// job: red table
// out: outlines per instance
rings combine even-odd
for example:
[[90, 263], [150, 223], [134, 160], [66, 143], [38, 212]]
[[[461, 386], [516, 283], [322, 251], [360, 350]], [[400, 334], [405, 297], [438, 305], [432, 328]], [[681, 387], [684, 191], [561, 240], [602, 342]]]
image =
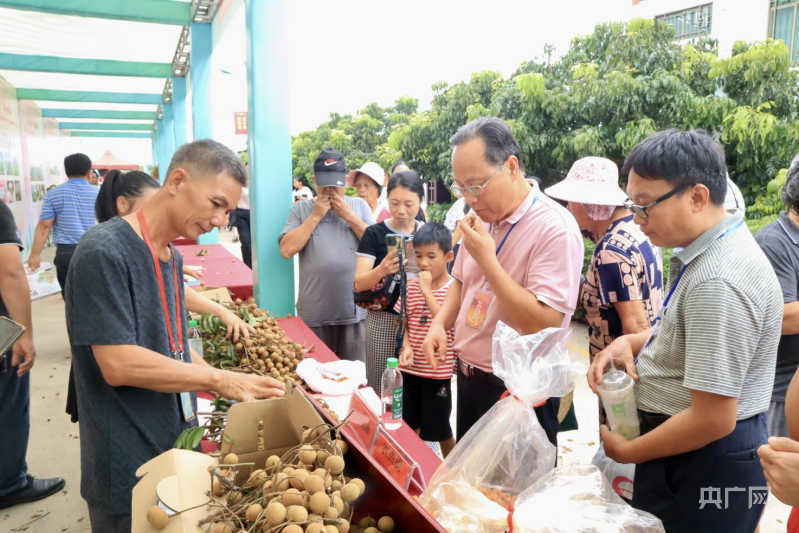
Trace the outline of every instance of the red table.
[[[390, 433], [395, 440], [419, 465], [426, 483], [430, 480], [442, 461], [419, 437], [407, 424], [403, 423], [399, 429]], [[331, 362], [339, 359], [313, 332], [299, 317], [288, 319], [281, 319], [279, 324], [289, 338], [295, 342], [306, 346], [315, 345], [314, 350], [308, 354], [319, 362]]]
[[[196, 245], [176, 246], [177, 250], [183, 255], [184, 266], [202, 266], [203, 282], [209, 287], [226, 287], [232, 293], [233, 297], [245, 300], [253, 295], [253, 277], [251, 269], [233, 255], [221, 244], [212, 244], [208, 245]], [[205, 249], [209, 254], [201, 257], [196, 254]]]

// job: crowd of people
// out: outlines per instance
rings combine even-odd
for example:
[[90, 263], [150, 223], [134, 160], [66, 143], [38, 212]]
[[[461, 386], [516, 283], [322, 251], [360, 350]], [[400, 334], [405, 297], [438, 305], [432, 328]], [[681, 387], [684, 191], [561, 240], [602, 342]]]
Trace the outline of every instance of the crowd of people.
[[[787, 212], [753, 238], [744, 222], [743, 197], [727, 175], [722, 147], [704, 132], [669, 130], [650, 135], [629, 153], [621, 169], [607, 158], [587, 157], [576, 161], [562, 181], [545, 189], [525, 172], [520, 146], [506, 123], [498, 118], [480, 118], [461, 127], [451, 139], [454, 204], [444, 225], [426, 220], [422, 177], [402, 161], [388, 173], [373, 161], [349, 172], [343, 154], [333, 149], [323, 149], [314, 162], [313, 193], [303, 178], [293, 178], [294, 204], [278, 240], [285, 259], [299, 255], [298, 315], [339, 358], [365, 362], [369, 385], [381, 394], [381, 377], [389, 358], [397, 357], [404, 374], [404, 420], [425, 442], [438, 443], [444, 456], [507, 391], [502, 380], [493, 373], [491, 336], [500, 320], [525, 336], [550, 328], [568, 328], [577, 307], [585, 308], [589, 339], [588, 384], [595, 393], [611, 365], [619, 366], [634, 379], [641, 436], [630, 441], [610, 428], [599, 409], [601, 454], [621, 465], [635, 465], [631, 505], [660, 517], [668, 531], [756, 531], [766, 499], [752, 499], [751, 491], [768, 487], [783, 502], [799, 507], [799, 251], [799, 157], [791, 166], [783, 193]], [[79, 153], [64, 160], [69, 181], [48, 193], [28, 265], [37, 267], [43, 243], [52, 227], [73, 359], [68, 406], [81, 428], [82, 496], [88, 501], [93, 531], [130, 531], [130, 502], [136, 467], [169, 448], [183, 429], [196, 424], [196, 391], [210, 390], [239, 401], [282, 396], [284, 385], [270, 378], [213, 369], [187, 345], [187, 311], [217, 313], [235, 338], [250, 336], [251, 328], [224, 308], [198, 296], [181, 284], [183, 261], [169, 242], [227, 226], [232, 212], [249, 226], [249, 203], [243, 200], [248, 174], [235, 153], [212, 140], [184, 144], [175, 154], [162, 185], [141, 171], [107, 176], [99, 192], [89, 188], [91, 162]], [[4, 453], [0, 460], [0, 508], [45, 497], [63, 488], [62, 479], [40, 480], [26, 475], [29, 372], [35, 356], [30, 309], [14, 220], [5, 204], [0, 204], [0, 245], [0, 294], [7, 305], [0, 312], [27, 327], [0, 376], [2, 417], [13, 430], [0, 435]], [[574, 408], [569, 398], [548, 398], [534, 410], [550, 442], [557, 447], [561, 423]], [[457, 380], [456, 428], [450, 426], [453, 375]], [[662, 249], [674, 249], [668, 281], [664, 277]], [[584, 237], [596, 246], [584, 273]], [[357, 197], [346, 196], [346, 186], [354, 187]]]

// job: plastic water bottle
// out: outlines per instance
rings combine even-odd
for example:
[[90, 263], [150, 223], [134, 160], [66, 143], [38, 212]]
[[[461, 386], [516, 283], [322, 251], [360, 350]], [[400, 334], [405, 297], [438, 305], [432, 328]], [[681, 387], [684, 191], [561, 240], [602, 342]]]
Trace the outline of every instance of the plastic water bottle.
[[389, 358], [387, 361], [387, 367], [382, 376], [381, 396], [383, 407], [382, 419], [384, 426], [387, 430], [395, 430], [400, 428], [402, 424], [403, 386], [403, 382], [401, 373], [398, 369], [398, 358]]
[[637, 411], [634, 390], [634, 380], [626, 373], [612, 367], [611, 370], [603, 375], [603, 383], [597, 387], [605, 410], [610, 429], [621, 434], [629, 440], [635, 439], [640, 436], [640, 428]]
[[203, 357], [203, 350], [202, 337], [198, 325], [197, 321], [192, 320], [188, 322], [188, 340], [190, 349], [197, 353], [201, 357]]

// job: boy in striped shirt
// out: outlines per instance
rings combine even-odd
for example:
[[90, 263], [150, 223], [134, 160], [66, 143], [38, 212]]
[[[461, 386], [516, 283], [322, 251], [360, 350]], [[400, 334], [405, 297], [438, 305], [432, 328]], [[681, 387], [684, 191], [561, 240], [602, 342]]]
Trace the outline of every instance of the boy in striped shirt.
[[[453, 260], [451, 232], [442, 224], [428, 223], [421, 227], [413, 236], [413, 246], [416, 262], [420, 269], [419, 278], [408, 282], [406, 299], [407, 325], [400, 361], [403, 373], [403, 419], [424, 441], [440, 443], [442, 454], [446, 457], [456, 444], [449, 420], [452, 408], [451, 383], [455, 360], [453, 347], [454, 330], [448, 331], [448, 347], [445, 362], [439, 363], [435, 370], [426, 360], [422, 346], [433, 319], [440, 310], [452, 281], [446, 266]], [[395, 310], [401, 312], [402, 299], [396, 303]]]

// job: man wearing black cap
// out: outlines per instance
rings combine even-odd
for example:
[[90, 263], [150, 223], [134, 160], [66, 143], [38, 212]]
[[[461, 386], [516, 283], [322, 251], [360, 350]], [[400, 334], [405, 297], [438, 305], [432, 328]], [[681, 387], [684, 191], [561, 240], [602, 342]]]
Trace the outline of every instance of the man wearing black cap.
[[318, 196], [312, 201], [297, 202], [293, 208], [279, 239], [282, 257], [289, 259], [299, 252], [300, 282], [297, 309], [298, 314], [323, 342], [342, 359], [365, 361], [364, 330], [365, 311], [354, 304], [353, 293], [353, 282], [356, 264], [356, 249], [367, 226], [374, 224], [371, 209], [363, 199], [345, 197], [347, 171], [344, 157], [337, 150], [329, 148], [321, 151], [314, 164], [314, 181]]

